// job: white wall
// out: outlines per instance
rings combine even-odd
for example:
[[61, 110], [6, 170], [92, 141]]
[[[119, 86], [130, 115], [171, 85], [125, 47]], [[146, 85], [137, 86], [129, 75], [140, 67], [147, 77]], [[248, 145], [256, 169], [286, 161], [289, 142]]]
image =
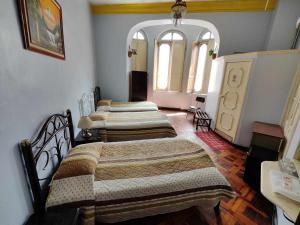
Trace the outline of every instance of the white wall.
[[273, 12], [271, 24], [268, 37], [266, 40], [266, 50], [276, 50], [289, 49], [291, 46], [295, 35], [297, 19], [300, 17], [300, 0], [278, 0], [278, 6], [274, 12]]
[[143, 30], [147, 36], [148, 42], [148, 68], [147, 70], [149, 75], [148, 84], [148, 99], [154, 102], [160, 106], [178, 108], [187, 108], [191, 105], [192, 95], [183, 92], [175, 93], [170, 94], [166, 92], [153, 92], [153, 76], [154, 54], [154, 45], [155, 41], [159, 36], [162, 33], [168, 30], [177, 30], [185, 34], [186, 40], [186, 47], [184, 67], [183, 76], [183, 87], [187, 87], [187, 82], [189, 71], [190, 63], [192, 48], [192, 43], [198, 39], [199, 34], [205, 31], [205, 29], [201, 27], [197, 26], [189, 25], [182, 25], [175, 28], [173, 25], [165, 25], [161, 26], [154, 26], [143, 28]]
[[30, 138], [36, 131], [41, 122], [52, 113], [62, 112], [68, 108], [72, 109], [75, 127], [79, 117], [77, 101], [83, 92], [91, 90], [95, 83], [95, 70], [93, 48], [93, 41], [91, 29], [91, 18], [87, 1], [78, 0], [66, 1], [60, 0], [63, 11], [63, 16], [66, 52], [66, 60], [64, 61], [23, 49], [23, 40], [16, 1], [8, 0], [1, 0], [0, 13], [0, 60], [1, 64], [0, 69], [0, 141], [1, 145], [0, 152], [0, 211], [1, 225], [17, 225], [22, 224], [32, 211], [32, 207], [19, 152], [18, 143], [21, 139]]
[[[122, 14], [118, 15], [96, 15], [93, 17], [95, 36], [97, 64], [97, 82], [102, 90], [102, 94], [104, 98], [111, 98], [115, 100], [128, 100], [128, 75], [126, 74], [127, 56], [127, 48], [126, 44], [127, 34], [134, 25], [143, 21], [158, 19], [166, 19], [170, 18], [170, 14], [145, 14], [129, 15]], [[219, 13], [193, 13], [187, 14], [187, 18], [192, 19], [201, 19], [206, 20], [214, 24], [217, 28], [219, 32], [221, 41], [219, 54], [222, 55], [232, 54], [234, 52], [245, 52], [263, 50], [265, 43], [265, 38], [269, 29], [269, 25], [271, 20], [271, 12], [246, 12], [241, 13], [237, 12], [233, 13], [223, 12]], [[153, 65], [147, 65], [150, 67]]]

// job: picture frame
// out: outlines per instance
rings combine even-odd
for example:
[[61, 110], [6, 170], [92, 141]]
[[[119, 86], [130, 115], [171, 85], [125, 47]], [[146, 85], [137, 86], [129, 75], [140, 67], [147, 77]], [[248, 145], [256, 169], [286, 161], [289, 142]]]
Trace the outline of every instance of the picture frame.
[[22, 22], [22, 27], [23, 31], [25, 48], [29, 50], [50, 56], [65, 60], [65, 54], [64, 37], [63, 28], [62, 9], [59, 3], [55, 0], [19, 0], [19, 5]]

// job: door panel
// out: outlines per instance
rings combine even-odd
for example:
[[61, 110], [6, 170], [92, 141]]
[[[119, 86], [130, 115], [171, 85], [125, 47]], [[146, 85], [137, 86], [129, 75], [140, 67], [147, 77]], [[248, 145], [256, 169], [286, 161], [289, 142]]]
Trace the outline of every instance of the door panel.
[[249, 78], [249, 74], [251, 65], [251, 61], [246, 61], [244, 62], [230, 62], [226, 63], [225, 73], [220, 98], [219, 107], [216, 124], [216, 131], [223, 136], [222, 133], [226, 134], [226, 140], [229, 136], [230, 141], [234, 141], [236, 134], [245, 95]]
[[145, 40], [139, 40], [133, 39], [131, 44], [131, 48], [136, 50], [137, 54], [138, 55], [132, 55], [131, 60], [131, 71], [147, 71], [147, 41]]

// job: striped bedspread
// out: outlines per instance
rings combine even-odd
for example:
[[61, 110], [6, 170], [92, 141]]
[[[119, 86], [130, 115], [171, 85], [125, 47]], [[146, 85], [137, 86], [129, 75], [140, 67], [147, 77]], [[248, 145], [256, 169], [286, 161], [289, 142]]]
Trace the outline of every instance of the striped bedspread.
[[207, 154], [199, 145], [187, 140], [175, 138], [162, 140], [161, 139], [122, 143], [111, 143], [107, 146], [103, 146], [102, 153], [95, 172], [95, 189], [96, 201], [95, 213], [97, 222], [115, 222], [167, 212], [174, 208], [186, 208], [198, 205], [204, 200], [208, 200], [212, 202], [216, 202], [223, 198], [228, 198], [233, 197], [234, 193], [225, 178], [220, 174]]
[[[105, 120], [101, 120], [93, 119], [94, 121], [91, 129], [97, 129], [98, 133], [101, 137], [104, 142], [125, 141], [133, 140], [150, 139], [158, 138], [173, 137], [177, 136], [175, 129], [173, 128], [166, 115], [160, 112], [156, 111], [150, 111], [146, 112], [118, 112], [114, 113], [108, 112]], [[92, 115], [103, 114], [103, 112], [96, 112]]]
[[109, 106], [99, 106], [97, 107], [97, 111], [101, 111], [120, 112], [131, 112], [150, 111], [158, 111], [158, 108], [156, 104], [152, 102], [147, 101], [144, 101], [140, 102], [111, 102], [111, 105]]
[[[205, 204], [213, 206], [221, 200], [234, 197], [235, 194], [230, 185], [224, 177], [215, 167], [207, 153], [197, 144], [185, 139], [173, 138], [111, 143], [97, 143], [79, 146], [76, 151], [72, 151], [73, 156], [68, 158], [64, 166], [59, 168], [58, 174], [70, 174], [70, 178], [58, 176], [54, 177], [47, 203], [48, 208], [59, 205], [78, 205], [82, 207], [84, 224], [93, 224], [97, 222], [103, 222], [112, 223], [137, 218], [176, 211]], [[89, 170], [80, 167], [80, 159], [91, 159]], [[78, 172], [78, 176], [70, 172], [70, 167]], [[91, 185], [91, 176], [93, 176], [93, 185]], [[97, 157], [97, 164], [94, 163]], [[98, 156], [95, 152], [100, 152]]]

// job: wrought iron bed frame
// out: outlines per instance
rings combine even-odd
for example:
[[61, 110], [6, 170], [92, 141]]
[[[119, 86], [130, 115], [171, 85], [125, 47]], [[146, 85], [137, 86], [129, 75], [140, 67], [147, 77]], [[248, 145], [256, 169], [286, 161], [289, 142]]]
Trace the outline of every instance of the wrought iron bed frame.
[[[53, 176], [64, 157], [62, 150], [63, 145], [66, 144], [66, 152], [68, 152], [69, 148], [75, 146], [73, 125], [71, 111], [67, 109], [66, 115], [60, 114], [55, 114], [50, 116], [43, 125], [39, 131], [36, 137], [31, 140], [27, 139], [22, 140], [19, 145], [27, 178], [28, 184], [31, 194], [34, 210], [37, 214], [45, 212], [45, 204], [49, 189], [49, 185]], [[49, 164], [50, 160], [55, 157], [58, 158], [54, 166], [52, 161], [52, 167], [48, 173], [47, 177], [40, 178], [37, 164], [42, 155], [47, 158], [42, 170], [45, 170]], [[54, 141], [53, 146], [47, 146], [53, 143], [50, 141]], [[40, 183], [43, 182], [43, 185]]]

